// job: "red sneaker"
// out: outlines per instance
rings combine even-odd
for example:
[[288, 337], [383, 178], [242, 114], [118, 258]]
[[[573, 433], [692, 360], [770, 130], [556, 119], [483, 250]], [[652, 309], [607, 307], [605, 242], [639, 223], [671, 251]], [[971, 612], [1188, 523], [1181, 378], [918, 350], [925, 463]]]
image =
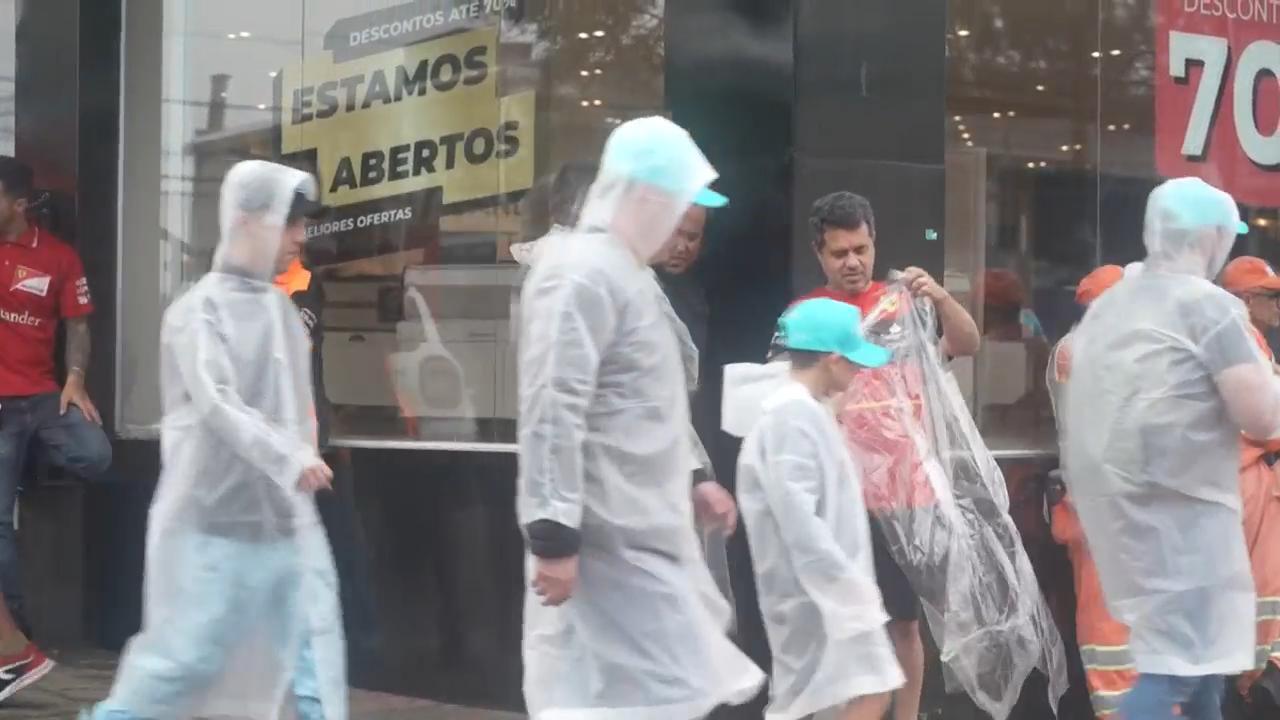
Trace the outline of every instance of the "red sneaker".
[[54, 668], [55, 664], [34, 645], [29, 643], [23, 652], [13, 656], [0, 656], [0, 702], [5, 701], [16, 693], [40, 680]]

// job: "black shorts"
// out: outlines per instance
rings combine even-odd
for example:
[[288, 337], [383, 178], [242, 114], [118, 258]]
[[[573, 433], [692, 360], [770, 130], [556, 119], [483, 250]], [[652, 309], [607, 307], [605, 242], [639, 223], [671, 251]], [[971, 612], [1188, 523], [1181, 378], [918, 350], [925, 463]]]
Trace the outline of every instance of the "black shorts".
[[890, 553], [887, 540], [883, 534], [878, 521], [873, 515], [870, 519], [872, 545], [877, 583], [881, 593], [886, 611], [891, 620], [903, 622], [919, 621], [920, 616], [920, 602], [907, 576]]

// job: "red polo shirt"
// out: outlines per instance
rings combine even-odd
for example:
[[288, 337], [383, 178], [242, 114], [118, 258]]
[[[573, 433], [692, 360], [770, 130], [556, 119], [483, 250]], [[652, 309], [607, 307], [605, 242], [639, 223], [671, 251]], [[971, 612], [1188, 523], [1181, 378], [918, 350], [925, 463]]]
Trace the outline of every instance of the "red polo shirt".
[[59, 320], [87, 316], [93, 308], [81, 260], [73, 248], [48, 232], [32, 226], [15, 243], [0, 239], [0, 397], [27, 396], [57, 391], [59, 387], [54, 372], [54, 347]]

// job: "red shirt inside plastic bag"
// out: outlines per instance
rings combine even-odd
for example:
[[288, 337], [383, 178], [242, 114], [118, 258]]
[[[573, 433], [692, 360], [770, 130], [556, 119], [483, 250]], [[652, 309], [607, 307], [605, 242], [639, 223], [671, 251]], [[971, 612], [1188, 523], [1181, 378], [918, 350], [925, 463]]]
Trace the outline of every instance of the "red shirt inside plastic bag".
[[[910, 357], [876, 369], [862, 369], [841, 400], [837, 416], [855, 461], [861, 468], [865, 502], [871, 512], [882, 512], [920, 507], [935, 503], [937, 499], [925, 472], [925, 457], [920, 448], [927, 446], [924, 398], [924, 379], [922, 370]], [[874, 281], [864, 292], [857, 294], [844, 293], [823, 287], [810, 293], [795, 302], [821, 297], [833, 299], [859, 307], [865, 318], [876, 312], [884, 314], [884, 323], [890, 323], [904, 308], [896, 308], [897, 297], [887, 295], [888, 285]]]

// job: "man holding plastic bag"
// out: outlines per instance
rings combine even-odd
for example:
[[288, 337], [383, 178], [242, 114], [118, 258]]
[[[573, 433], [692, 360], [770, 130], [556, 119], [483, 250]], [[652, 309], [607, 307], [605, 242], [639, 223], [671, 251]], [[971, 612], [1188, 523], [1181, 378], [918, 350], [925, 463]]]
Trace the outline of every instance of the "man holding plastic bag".
[[525, 698], [531, 718], [690, 720], [708, 715], [717, 705], [742, 703], [754, 697], [765, 677], [723, 634], [731, 615], [704, 565], [695, 528], [689, 478], [697, 463], [690, 443], [687, 386], [675, 335], [662, 312], [660, 290], [648, 266], [668, 242], [683, 212], [717, 175], [686, 132], [663, 118], [645, 118], [623, 124], [612, 133], [574, 232], [546, 238], [522, 291], [519, 359], [520, 401], [518, 512], [530, 552], [524, 628]]
[[[810, 217], [814, 248], [828, 283], [800, 299], [827, 297], [858, 307], [865, 316], [886, 297], [888, 285], [874, 280], [876, 249], [876, 229], [873, 208], [864, 197], [848, 192], [837, 192], [815, 201]], [[871, 524], [877, 578], [890, 619], [888, 629], [908, 681], [894, 696], [894, 720], [916, 720], [924, 678], [924, 650], [920, 632], [920, 600], [878, 523]], [[966, 310], [923, 270], [909, 267], [902, 281], [916, 296], [930, 298], [940, 308], [943, 332], [941, 345], [945, 356], [967, 356], [976, 353], [980, 341], [978, 329]], [[872, 474], [863, 485], [868, 508], [874, 516], [906, 506], [932, 502], [927, 485], [917, 481], [921, 472], [918, 461], [905, 458], [901, 472]], [[864, 373], [859, 382], [885, 387], [882, 378], [908, 369], [896, 364], [878, 373]], [[897, 437], [896, 445], [906, 439], [894, 418], [882, 413], [879, 419], [887, 424], [882, 438]], [[876, 479], [892, 479], [892, 490]], [[888, 396], [869, 401], [878, 404], [892, 400]], [[914, 448], [903, 451], [914, 459]], [[918, 396], [911, 401], [920, 411]]]
[[827, 297], [861, 308], [868, 339], [894, 351], [894, 360], [883, 368], [861, 372], [840, 400], [836, 411], [850, 451], [862, 473], [865, 504], [871, 515], [877, 579], [890, 618], [889, 631], [908, 682], [893, 698], [895, 720], [915, 720], [925, 671], [919, 623], [922, 608], [939, 648], [949, 689], [961, 688], [984, 710], [996, 718], [1007, 718], [1031, 669], [1039, 666], [1049, 677], [1050, 702], [1054, 705], [1066, 686], [1062, 647], [1011, 519], [1002, 475], [981, 439], [956, 385], [945, 367], [946, 358], [976, 353], [979, 341], [978, 330], [968, 312], [924, 271], [911, 267], [888, 283], [874, 282], [875, 225], [869, 202], [853, 193], [835, 193], [816, 202], [811, 217], [817, 253], [829, 282], [804, 298]]
[[1280, 425], [1280, 388], [1251, 333], [1243, 304], [1210, 281], [1224, 266], [1237, 234], [1246, 231], [1233, 198], [1198, 179], [1181, 177], [1158, 186], [1149, 196], [1143, 232], [1147, 255], [1142, 272], [1120, 283], [1095, 303], [1074, 335], [1071, 380], [1066, 389], [1066, 481], [1095, 560], [1109, 610], [1130, 628], [1130, 650], [1140, 677], [1121, 705], [1121, 716], [1132, 720], [1219, 719], [1225, 676], [1254, 668], [1255, 590], [1243, 535], [1239, 475], [1240, 432], [1259, 440], [1275, 436]]

